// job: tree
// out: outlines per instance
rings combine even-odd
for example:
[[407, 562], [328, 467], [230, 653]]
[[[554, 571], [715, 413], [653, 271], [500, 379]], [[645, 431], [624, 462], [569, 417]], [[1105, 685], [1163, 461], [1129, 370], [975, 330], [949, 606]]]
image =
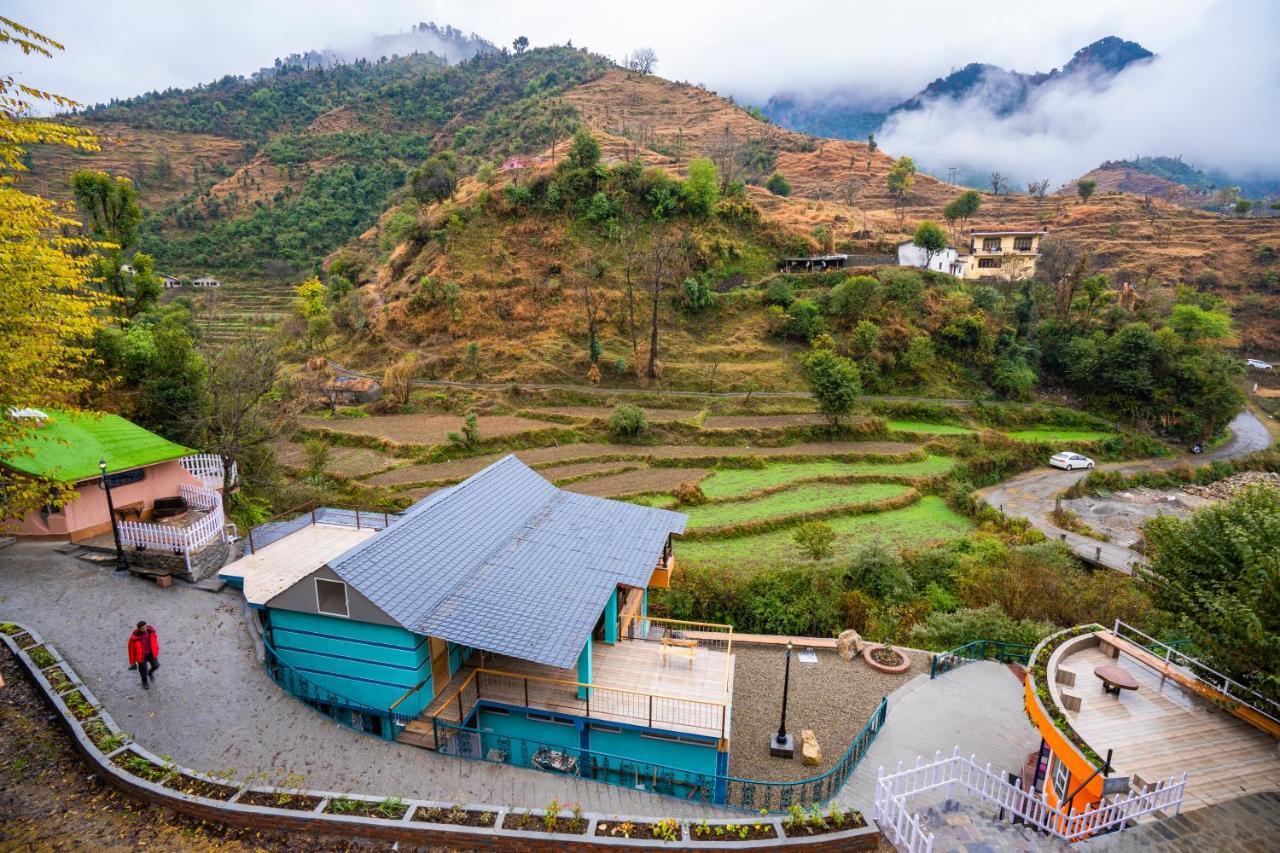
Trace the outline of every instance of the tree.
[[668, 227], [653, 234], [648, 243], [648, 273], [650, 281], [651, 315], [650, 340], [646, 371], [647, 378], [654, 381], [658, 376], [659, 310], [662, 299], [662, 292], [674, 276], [676, 266], [679, 260], [680, 236], [674, 229]]
[[743, 157], [744, 146], [727, 124], [722, 133], [714, 137], [706, 147], [706, 154], [716, 166], [721, 180], [720, 188], [723, 193], [730, 184], [739, 179], [744, 168]]
[[832, 556], [835, 533], [831, 526], [821, 521], [810, 521], [798, 525], [793, 532], [793, 540], [807, 556], [816, 561]]
[[982, 201], [981, 196], [976, 190], [968, 190], [946, 205], [943, 209], [943, 215], [947, 222], [962, 231], [966, 228], [969, 218], [981, 207]]
[[1166, 323], [1187, 342], [1210, 341], [1218, 341], [1227, 337], [1230, 332], [1230, 316], [1224, 313], [1204, 309], [1197, 305], [1188, 303], [1181, 303], [1174, 306]]
[[855, 363], [827, 348], [818, 348], [810, 351], [804, 358], [803, 363], [809, 388], [817, 400], [821, 412], [826, 416], [833, 427], [839, 426], [841, 419], [851, 412], [861, 390], [861, 379], [859, 369]]
[[785, 197], [790, 195], [792, 187], [790, 183], [786, 177], [775, 171], [767, 181], [765, 186], [772, 194]]
[[517, 55], [521, 55], [529, 46], [529, 39], [523, 35], [513, 39], [513, 49]]
[[891, 168], [887, 176], [886, 181], [888, 191], [893, 200], [898, 219], [899, 230], [903, 227], [906, 200], [912, 188], [916, 171], [916, 167], [911, 157], [903, 156], [897, 160]]
[[687, 167], [687, 175], [682, 185], [682, 189], [687, 207], [694, 216], [707, 219], [714, 214], [719, 199], [720, 179], [716, 166], [709, 158], [701, 157], [690, 161]]
[[418, 370], [418, 359], [415, 353], [409, 353], [401, 357], [398, 361], [386, 368], [384, 372], [382, 385], [384, 389], [390, 396], [391, 400], [401, 407], [408, 406], [413, 388], [413, 380]]
[[867, 144], [871, 152], [877, 151], [878, 145], [876, 141], [874, 133], [869, 133], [867, 137]]
[[1280, 700], [1280, 490], [1255, 484], [1229, 500], [1206, 506], [1184, 521], [1172, 515], [1155, 516], [1143, 527], [1152, 562], [1138, 574], [1154, 605], [1177, 616], [1179, 632], [1187, 632], [1206, 662], [1274, 700]]
[[[13, 180], [13, 173], [25, 170], [22, 160], [27, 144], [49, 144], [85, 151], [98, 150], [91, 132], [32, 117], [37, 100], [59, 109], [79, 106], [74, 101], [14, 82], [13, 76], [0, 76], [0, 409], [53, 406], [74, 410], [77, 395], [96, 389], [88, 368], [94, 356], [93, 339], [107, 327], [106, 313], [115, 301], [91, 287], [93, 253], [102, 246], [81, 234], [80, 223], [61, 213], [59, 204], [20, 190]], [[74, 489], [52, 481], [9, 477], [0, 491], [0, 518], [16, 518], [44, 505], [59, 505], [74, 496]], [[24, 54], [48, 57], [64, 48], [58, 42], [5, 18], [0, 18], [0, 44], [15, 44]], [[18, 449], [37, 427], [30, 419], [0, 417], [0, 464], [37, 452]]]
[[601, 350], [598, 334], [600, 314], [600, 293], [592, 288], [593, 282], [598, 282], [604, 277], [605, 269], [602, 264], [587, 264], [585, 270], [579, 273], [584, 312], [587, 324], [587, 347], [590, 363], [598, 367]]
[[1039, 200], [1043, 200], [1045, 198], [1049, 184], [1049, 179], [1041, 179], [1043, 180], [1029, 182], [1027, 185], [1028, 194]]
[[1092, 196], [1096, 189], [1097, 184], [1095, 180], [1082, 179], [1077, 182], [1077, 193], [1082, 202], [1087, 201]]
[[610, 232], [622, 255], [622, 263], [627, 303], [627, 323], [633, 354], [638, 350], [638, 338], [636, 316], [636, 304], [634, 280], [643, 252], [644, 232], [638, 219], [624, 208], [621, 218]]
[[656, 52], [651, 47], [641, 47], [633, 51], [626, 59], [626, 64], [629, 69], [642, 75], [647, 75], [653, 72], [658, 60]]
[[142, 215], [137, 199], [137, 193], [130, 180], [91, 170], [76, 170], [72, 176], [72, 190], [80, 208], [87, 216], [91, 235], [105, 243], [97, 257], [93, 277], [101, 282], [106, 292], [117, 298], [116, 306], [123, 317], [131, 317], [154, 305], [163, 289], [154, 272], [154, 265], [150, 256], [133, 251], [138, 243], [138, 229]]
[[420, 206], [425, 207], [433, 203], [442, 202], [451, 198], [456, 190], [458, 179], [458, 167], [456, 158], [451, 151], [446, 150], [432, 156], [414, 172], [410, 181], [411, 195]]
[[1001, 173], [997, 171], [993, 171], [989, 177], [992, 188], [992, 194], [998, 196], [1003, 192], [1007, 192], [1009, 184], [1008, 179]]
[[571, 167], [581, 169], [593, 169], [600, 162], [601, 150], [599, 143], [588, 129], [580, 128], [574, 133], [567, 157], [567, 161]]
[[928, 268], [933, 257], [947, 248], [947, 236], [943, 229], [933, 221], [925, 220], [918, 225], [913, 236], [912, 243], [925, 252], [925, 260], [923, 268]]
[[635, 438], [642, 434], [647, 428], [647, 422], [645, 412], [639, 407], [628, 404], [623, 404], [615, 407], [608, 420], [609, 431], [616, 436]]
[[1234, 212], [1237, 217], [1246, 217], [1252, 210], [1254, 206], [1254, 202], [1246, 199], [1237, 199], [1234, 205]]

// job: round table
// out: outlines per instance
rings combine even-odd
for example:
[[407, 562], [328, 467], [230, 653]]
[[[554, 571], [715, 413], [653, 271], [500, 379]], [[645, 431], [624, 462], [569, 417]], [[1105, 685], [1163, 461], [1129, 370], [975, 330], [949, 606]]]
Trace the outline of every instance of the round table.
[[1095, 668], [1094, 673], [1102, 682], [1104, 693], [1112, 693], [1118, 696], [1122, 690], [1137, 690], [1139, 685], [1135, 678], [1126, 670], [1116, 665], [1108, 665]]

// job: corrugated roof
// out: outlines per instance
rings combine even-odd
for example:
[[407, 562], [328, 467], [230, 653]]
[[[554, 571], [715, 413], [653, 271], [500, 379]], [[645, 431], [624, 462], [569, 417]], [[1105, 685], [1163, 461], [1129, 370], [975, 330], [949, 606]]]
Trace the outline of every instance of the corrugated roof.
[[510, 454], [456, 486], [436, 492], [409, 508], [398, 523], [328, 562], [333, 570], [406, 629], [479, 648], [561, 668], [573, 667], [612, 591], [619, 585], [646, 586], [670, 534], [684, 532], [686, 517], [679, 513], [561, 491]]
[[48, 410], [49, 417], [38, 428], [28, 431], [13, 447], [16, 453], [5, 460], [6, 465], [23, 473], [63, 482], [76, 482], [100, 476], [99, 461], [105, 458], [112, 473], [179, 458], [195, 452], [161, 437], [117, 415], [98, 413], [78, 413]]

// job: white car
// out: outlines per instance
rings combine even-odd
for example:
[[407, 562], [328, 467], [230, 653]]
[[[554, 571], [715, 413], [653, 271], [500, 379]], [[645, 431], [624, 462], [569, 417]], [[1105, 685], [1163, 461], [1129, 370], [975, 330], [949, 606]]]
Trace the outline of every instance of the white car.
[[1260, 370], [1273, 370], [1273, 365], [1267, 362], [1257, 359], [1246, 359], [1246, 364], [1248, 367]]
[[1049, 460], [1049, 464], [1054, 467], [1070, 471], [1078, 469], [1093, 469], [1095, 464], [1093, 460], [1087, 457], [1077, 453], [1064, 451], [1053, 455]]

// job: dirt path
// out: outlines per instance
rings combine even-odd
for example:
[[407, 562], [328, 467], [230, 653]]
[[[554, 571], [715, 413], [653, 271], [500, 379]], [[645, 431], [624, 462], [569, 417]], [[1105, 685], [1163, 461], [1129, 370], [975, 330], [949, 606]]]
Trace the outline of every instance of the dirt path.
[[[1082, 559], [1126, 573], [1132, 573], [1134, 564], [1144, 564], [1147, 558], [1123, 545], [1105, 542], [1056, 527], [1050, 518], [1055, 496], [1086, 476], [1086, 472], [1046, 468], [1031, 471], [979, 492], [986, 502], [1008, 514], [1029, 519], [1034, 526], [1051, 538], [1061, 539]], [[1267, 448], [1272, 442], [1267, 428], [1252, 412], [1244, 411], [1235, 417], [1229, 425], [1231, 437], [1225, 444], [1199, 457], [1183, 454], [1167, 459], [1150, 459], [1102, 465], [1100, 469], [1125, 473], [1162, 470], [1191, 462], [1202, 464], [1217, 460], [1234, 458]]]

